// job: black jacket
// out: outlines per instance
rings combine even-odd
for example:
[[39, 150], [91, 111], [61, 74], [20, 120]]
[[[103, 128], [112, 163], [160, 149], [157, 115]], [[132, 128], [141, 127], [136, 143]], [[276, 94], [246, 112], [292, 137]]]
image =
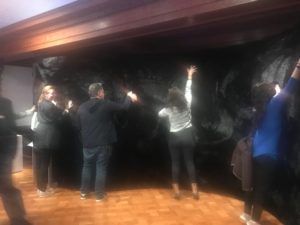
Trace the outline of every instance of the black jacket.
[[5, 155], [9, 154], [11, 158], [15, 155], [16, 149], [16, 135], [15, 131], [16, 127], [15, 123], [13, 110], [11, 101], [8, 99], [1, 97], [0, 98], [0, 161]]
[[36, 150], [46, 149], [50, 149], [55, 150], [59, 147], [60, 141], [62, 135], [60, 131], [60, 122], [62, 118], [63, 114], [63, 110], [59, 108], [49, 101], [45, 100], [38, 104], [38, 109], [37, 118], [39, 123], [35, 131], [34, 144], [36, 148]]
[[78, 119], [79, 128], [81, 132], [83, 147], [91, 148], [93, 147], [106, 145], [114, 143], [117, 141], [116, 130], [113, 121], [113, 113], [119, 111], [124, 110], [129, 108], [131, 98], [127, 97], [123, 103], [117, 103], [109, 101], [109, 100], [93, 98], [86, 102], [82, 104], [79, 108], [77, 113]]
[[0, 98], [0, 137], [9, 136], [15, 134], [15, 130], [16, 126], [15, 123], [13, 110], [11, 101], [8, 99], [1, 97]]

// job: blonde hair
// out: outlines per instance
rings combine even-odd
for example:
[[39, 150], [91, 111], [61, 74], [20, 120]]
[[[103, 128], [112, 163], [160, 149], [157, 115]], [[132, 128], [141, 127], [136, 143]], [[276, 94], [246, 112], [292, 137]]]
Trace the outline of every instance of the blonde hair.
[[57, 88], [55, 86], [51, 85], [46, 85], [42, 90], [41, 94], [39, 98], [38, 103], [39, 103], [44, 100], [45, 100], [45, 95], [46, 95], [48, 94], [50, 90], [54, 90], [57, 91]]

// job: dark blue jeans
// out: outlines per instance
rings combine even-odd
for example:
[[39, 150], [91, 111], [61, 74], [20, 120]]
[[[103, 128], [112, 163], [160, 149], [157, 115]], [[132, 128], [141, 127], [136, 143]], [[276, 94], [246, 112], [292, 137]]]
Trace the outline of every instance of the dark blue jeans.
[[84, 160], [82, 173], [81, 188], [81, 193], [85, 193], [86, 194], [90, 192], [90, 188], [92, 177], [93, 169], [96, 164], [96, 167], [95, 192], [96, 196], [102, 198], [105, 194], [105, 189], [107, 170], [109, 159], [111, 155], [112, 150], [112, 146], [111, 145], [108, 145], [104, 146], [99, 146], [91, 148], [83, 148], [83, 154]]

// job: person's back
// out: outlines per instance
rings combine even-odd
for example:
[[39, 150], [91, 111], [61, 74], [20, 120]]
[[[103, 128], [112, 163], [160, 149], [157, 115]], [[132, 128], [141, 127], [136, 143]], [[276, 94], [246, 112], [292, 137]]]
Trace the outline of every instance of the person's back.
[[93, 169], [96, 164], [95, 192], [96, 196], [96, 201], [103, 201], [106, 195], [105, 190], [106, 176], [106, 172], [112, 149], [112, 144], [117, 141], [116, 133], [113, 121], [113, 116], [114, 112], [126, 109], [130, 106], [130, 99], [135, 101], [137, 99], [136, 95], [131, 92], [127, 94], [128, 96], [123, 103], [115, 103], [104, 99], [105, 94], [101, 83], [94, 83], [89, 86], [89, 94], [91, 99], [80, 106], [77, 113], [78, 124], [81, 134], [83, 146], [83, 156], [84, 160], [82, 172], [82, 176], [80, 193], [81, 199], [86, 199], [90, 191], [91, 178]]
[[126, 99], [124, 105], [119, 106], [115, 103], [102, 99], [93, 98], [88, 101], [84, 103], [80, 106], [78, 111], [80, 126], [82, 137], [82, 142], [84, 147], [91, 147], [100, 146], [113, 143], [117, 141], [115, 128], [113, 122], [113, 115], [114, 111], [118, 110], [125, 109], [129, 106], [129, 101], [130, 100]]
[[192, 80], [188, 79], [186, 84], [184, 96], [177, 88], [171, 88], [169, 91], [168, 102], [168, 106], [164, 108], [159, 112], [159, 116], [162, 117], [168, 117], [170, 124], [170, 132], [177, 132], [183, 129], [188, 128], [192, 126], [191, 121], [191, 111], [192, 93], [191, 88], [192, 84]]
[[253, 148], [253, 157], [256, 157], [260, 155], [268, 155], [275, 159], [278, 159], [281, 149], [282, 145], [281, 144], [283, 138], [286, 131], [285, 129], [286, 125], [286, 107], [288, 98], [294, 91], [297, 85], [297, 80], [291, 77], [290, 80], [282, 91], [273, 97], [271, 99], [267, 105], [265, 112], [258, 125], [257, 130], [254, 137]]

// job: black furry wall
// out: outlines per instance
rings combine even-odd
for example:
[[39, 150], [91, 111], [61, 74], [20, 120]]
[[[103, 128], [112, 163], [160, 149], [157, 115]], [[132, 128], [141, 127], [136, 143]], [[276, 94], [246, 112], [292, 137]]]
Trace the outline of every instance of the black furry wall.
[[[168, 88], [174, 85], [183, 88], [186, 77], [186, 67], [191, 64], [197, 65], [199, 72], [195, 77], [193, 85], [193, 103], [192, 107], [193, 123], [196, 128], [198, 138], [196, 150], [196, 162], [200, 187], [203, 191], [207, 188], [241, 197], [240, 183], [232, 175], [230, 165], [232, 151], [238, 139], [248, 134], [252, 116], [251, 95], [251, 88], [256, 82], [265, 81], [278, 81], [282, 87], [289, 77], [300, 54], [300, 29], [296, 29], [279, 36], [260, 42], [224, 49], [207, 50], [203, 52], [191, 53], [155, 55], [122, 55], [106, 58], [101, 58], [96, 55], [48, 58], [34, 64], [37, 90], [41, 83], [48, 83], [57, 84], [65, 95], [78, 105], [87, 99], [86, 89], [91, 82], [103, 82], [107, 97], [115, 101], [122, 101], [126, 90], [132, 90], [138, 94], [140, 102], [132, 106], [128, 112], [117, 114], [115, 120], [118, 131], [119, 140], [116, 146], [110, 169], [109, 182], [112, 188], [147, 185], [151, 184], [156, 185], [168, 186], [170, 175], [170, 161], [166, 143], [168, 123], [158, 119], [157, 113], [164, 103]], [[277, 181], [269, 195], [266, 207], [278, 216], [284, 224], [300, 224], [300, 153], [299, 149], [300, 123], [300, 110], [299, 91], [291, 101], [289, 108], [290, 138], [290, 148], [286, 150], [285, 164], [279, 172]], [[63, 153], [60, 157], [61, 165], [69, 168], [60, 172], [63, 178], [63, 173], [76, 171], [74, 177], [79, 176], [81, 159], [80, 154], [80, 141], [78, 135], [72, 126], [72, 116], [66, 120], [66, 131], [67, 137], [62, 145]], [[185, 172], [181, 178], [185, 181]], [[134, 178], [135, 182], [128, 183]]]

